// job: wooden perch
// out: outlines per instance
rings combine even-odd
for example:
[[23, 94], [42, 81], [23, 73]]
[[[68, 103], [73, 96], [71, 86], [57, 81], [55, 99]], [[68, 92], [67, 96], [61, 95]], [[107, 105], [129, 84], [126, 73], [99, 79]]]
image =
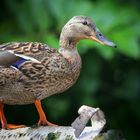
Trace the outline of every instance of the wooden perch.
[[[103, 128], [106, 122], [103, 112], [98, 108], [94, 108], [83, 105], [79, 110], [78, 112], [80, 115], [75, 120], [72, 124], [72, 127], [61, 126], [53, 127], [49, 126], [31, 127], [27, 127], [10, 130], [1, 129], [0, 132], [0, 140], [93, 140], [100, 132]], [[92, 126], [90, 126], [86, 127], [86, 123], [87, 124], [90, 119], [91, 121]]]

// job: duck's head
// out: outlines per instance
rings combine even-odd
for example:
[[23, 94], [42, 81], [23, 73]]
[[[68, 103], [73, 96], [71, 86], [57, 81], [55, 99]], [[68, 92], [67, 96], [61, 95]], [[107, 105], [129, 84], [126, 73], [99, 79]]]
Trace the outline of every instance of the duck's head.
[[82, 39], [90, 39], [95, 41], [99, 43], [107, 46], [116, 47], [116, 45], [112, 42], [110, 41], [106, 38], [104, 36], [99, 30], [96, 26], [94, 22], [89, 18], [85, 16], [75, 16], [69, 20], [63, 28], [60, 36], [60, 46], [66, 48], [67, 48], [71, 46], [75, 46], [78, 41]]

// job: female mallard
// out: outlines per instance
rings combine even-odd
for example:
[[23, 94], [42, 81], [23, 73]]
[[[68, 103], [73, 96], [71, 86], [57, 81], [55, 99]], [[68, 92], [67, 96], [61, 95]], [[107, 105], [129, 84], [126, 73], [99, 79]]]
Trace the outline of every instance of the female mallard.
[[17, 128], [18, 126], [11, 125], [7, 124], [6, 118], [5, 118], [3, 110], [4, 104], [16, 105], [17, 104], [26, 104], [35, 103], [35, 105], [39, 114], [40, 119], [39, 120], [38, 125], [54, 125], [49, 122], [46, 118], [45, 114], [42, 109], [40, 100], [41, 100], [51, 95], [63, 92], [73, 85], [76, 81], [79, 75], [81, 67], [81, 59], [78, 52], [76, 48], [76, 44], [82, 39], [90, 39], [98, 42], [102, 44], [110, 46], [115, 47], [115, 44], [106, 39], [95, 25], [91, 20], [91, 19], [84, 16], [76, 16], [71, 19], [68, 22], [63, 28], [60, 37], [60, 47], [58, 51], [52, 48], [49, 48], [46, 44], [38, 43], [32, 43], [26, 42], [21, 43], [14, 42], [16, 43], [9, 43], [0, 45], [0, 116], [1, 120], [2, 128]]

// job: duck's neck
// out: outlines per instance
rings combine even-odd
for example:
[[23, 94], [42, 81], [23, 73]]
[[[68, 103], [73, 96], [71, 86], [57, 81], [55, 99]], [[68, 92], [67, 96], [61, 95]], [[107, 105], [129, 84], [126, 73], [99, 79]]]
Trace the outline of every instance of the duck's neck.
[[67, 59], [71, 66], [73, 74], [74, 72], [75, 74], [80, 72], [81, 66], [81, 58], [77, 50], [76, 46], [76, 42], [68, 38], [66, 38], [63, 36], [61, 36], [60, 39], [60, 44], [59, 53], [61, 53], [64, 57], [65, 58]]

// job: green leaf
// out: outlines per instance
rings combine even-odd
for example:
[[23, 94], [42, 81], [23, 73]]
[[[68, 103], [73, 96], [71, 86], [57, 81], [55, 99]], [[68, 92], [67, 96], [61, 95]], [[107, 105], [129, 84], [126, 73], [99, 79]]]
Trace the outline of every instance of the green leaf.
[[43, 41], [51, 47], [58, 49], [59, 45], [59, 42], [57, 38], [54, 34], [49, 34], [49, 36], [47, 35], [45, 40]]
[[114, 39], [117, 43], [118, 48], [116, 49], [120, 52], [128, 56], [136, 59], [140, 58], [140, 48], [138, 42], [138, 38], [137, 33], [136, 33], [138, 29], [134, 28], [136, 27], [134, 25], [133, 27], [125, 28], [121, 30], [120, 30], [112, 35], [112, 39], [113, 37]]

